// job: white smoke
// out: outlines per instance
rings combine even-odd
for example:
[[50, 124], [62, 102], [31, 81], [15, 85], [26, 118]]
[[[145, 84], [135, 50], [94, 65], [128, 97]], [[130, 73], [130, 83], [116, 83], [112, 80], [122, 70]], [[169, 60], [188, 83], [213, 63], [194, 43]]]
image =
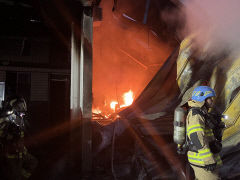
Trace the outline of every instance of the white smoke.
[[195, 38], [197, 46], [206, 52], [211, 53], [216, 53], [220, 52], [224, 50], [230, 50], [233, 55], [239, 55], [240, 49], [240, 0], [185, 0], [181, 2], [185, 5], [183, 7], [184, 13], [186, 17], [186, 25], [184, 31], [184, 36], [195, 34]]

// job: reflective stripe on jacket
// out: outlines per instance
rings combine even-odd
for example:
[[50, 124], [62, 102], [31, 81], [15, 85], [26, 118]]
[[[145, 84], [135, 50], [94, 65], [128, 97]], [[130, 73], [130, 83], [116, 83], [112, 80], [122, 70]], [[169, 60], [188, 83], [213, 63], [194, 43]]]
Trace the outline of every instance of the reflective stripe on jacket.
[[[187, 135], [193, 144], [193, 145], [197, 144], [198, 148], [197, 152], [190, 151], [189, 150], [187, 154], [189, 163], [199, 166], [203, 166], [217, 163], [217, 165], [221, 165], [222, 163], [221, 159], [219, 155], [220, 154], [213, 154], [210, 149], [209, 147], [209, 143], [215, 141], [215, 138], [212, 129], [211, 129], [206, 125], [204, 117], [199, 113], [193, 112], [193, 110], [190, 110], [187, 116], [186, 122], [187, 126]], [[201, 108], [204, 104], [197, 102], [193, 101], [189, 101], [188, 103], [190, 107], [197, 107]]]

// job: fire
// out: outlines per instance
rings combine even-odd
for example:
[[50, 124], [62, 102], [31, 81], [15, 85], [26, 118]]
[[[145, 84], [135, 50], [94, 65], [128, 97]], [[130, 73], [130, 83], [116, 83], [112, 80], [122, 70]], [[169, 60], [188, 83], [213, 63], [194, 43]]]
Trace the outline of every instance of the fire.
[[124, 104], [119, 107], [123, 107], [130, 106], [133, 102], [133, 92], [131, 90], [123, 94], [123, 97], [122, 95], [124, 102]]
[[116, 105], [119, 103], [115, 101], [112, 101], [110, 104], [110, 108], [115, 111], [116, 109]]
[[103, 112], [98, 108], [94, 109], [93, 108], [92, 113], [98, 114], [101, 114]]
[[[122, 96], [124, 104], [122, 104], [119, 106], [120, 108], [130, 106], [133, 102], [134, 98], [133, 93], [130, 89], [129, 91], [123, 94]], [[112, 108], [115, 112], [116, 109], [117, 104], [118, 106], [118, 102], [114, 101], [113, 100], [110, 104], [111, 110]]]
[[[122, 100], [120, 101], [124, 103], [120, 104], [118, 104], [120, 103], [114, 100], [110, 102], [110, 106], [111, 110], [115, 111], [114, 112], [118, 109], [124, 107], [130, 106], [133, 102], [134, 98], [134, 94], [133, 94], [132, 90], [129, 90], [129, 91], [125, 93], [122, 96]], [[93, 113], [97, 114], [101, 114], [103, 112], [98, 108], [94, 109], [93, 108]], [[112, 114], [110, 114], [106, 116], [105, 114], [105, 116], [106, 118]]]

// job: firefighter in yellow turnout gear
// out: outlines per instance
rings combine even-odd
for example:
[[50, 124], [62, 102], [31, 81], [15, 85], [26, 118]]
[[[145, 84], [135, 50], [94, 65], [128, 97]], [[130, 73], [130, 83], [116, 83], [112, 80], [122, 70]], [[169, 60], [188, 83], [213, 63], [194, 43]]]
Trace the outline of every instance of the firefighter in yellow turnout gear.
[[215, 97], [215, 91], [207, 86], [199, 86], [193, 90], [192, 99], [188, 103], [191, 109], [190, 109], [186, 119], [187, 131], [187, 136], [189, 144], [189, 149], [187, 154], [189, 163], [193, 169], [195, 174], [195, 178], [199, 180], [215, 180], [220, 179], [217, 171], [218, 167], [222, 165], [221, 159], [218, 153], [221, 151], [221, 146], [214, 136], [209, 117], [208, 110], [212, 107], [213, 103], [213, 97]]

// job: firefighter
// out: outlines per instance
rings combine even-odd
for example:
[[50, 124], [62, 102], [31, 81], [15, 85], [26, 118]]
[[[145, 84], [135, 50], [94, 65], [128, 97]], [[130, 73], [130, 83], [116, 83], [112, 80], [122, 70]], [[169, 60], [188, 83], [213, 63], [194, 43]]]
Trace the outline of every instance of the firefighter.
[[19, 180], [28, 179], [33, 171], [37, 165], [37, 159], [29, 153], [24, 144], [24, 122], [23, 117], [27, 109], [26, 103], [24, 98], [12, 98], [4, 103], [3, 106], [0, 117], [0, 173], [1, 179], [6, 180]]
[[189, 163], [193, 169], [195, 174], [195, 178], [199, 180], [211, 180], [220, 179], [217, 171], [218, 167], [222, 165], [222, 162], [219, 153], [221, 151], [221, 147], [215, 137], [212, 128], [211, 123], [211, 119], [209, 115], [209, 109], [213, 107], [213, 99], [216, 95], [215, 96], [215, 91], [211, 88], [207, 86], [197, 86], [193, 91], [191, 100], [187, 102], [190, 108], [188, 113], [186, 121], [187, 127], [187, 136], [189, 147], [188, 153], [187, 154]]

